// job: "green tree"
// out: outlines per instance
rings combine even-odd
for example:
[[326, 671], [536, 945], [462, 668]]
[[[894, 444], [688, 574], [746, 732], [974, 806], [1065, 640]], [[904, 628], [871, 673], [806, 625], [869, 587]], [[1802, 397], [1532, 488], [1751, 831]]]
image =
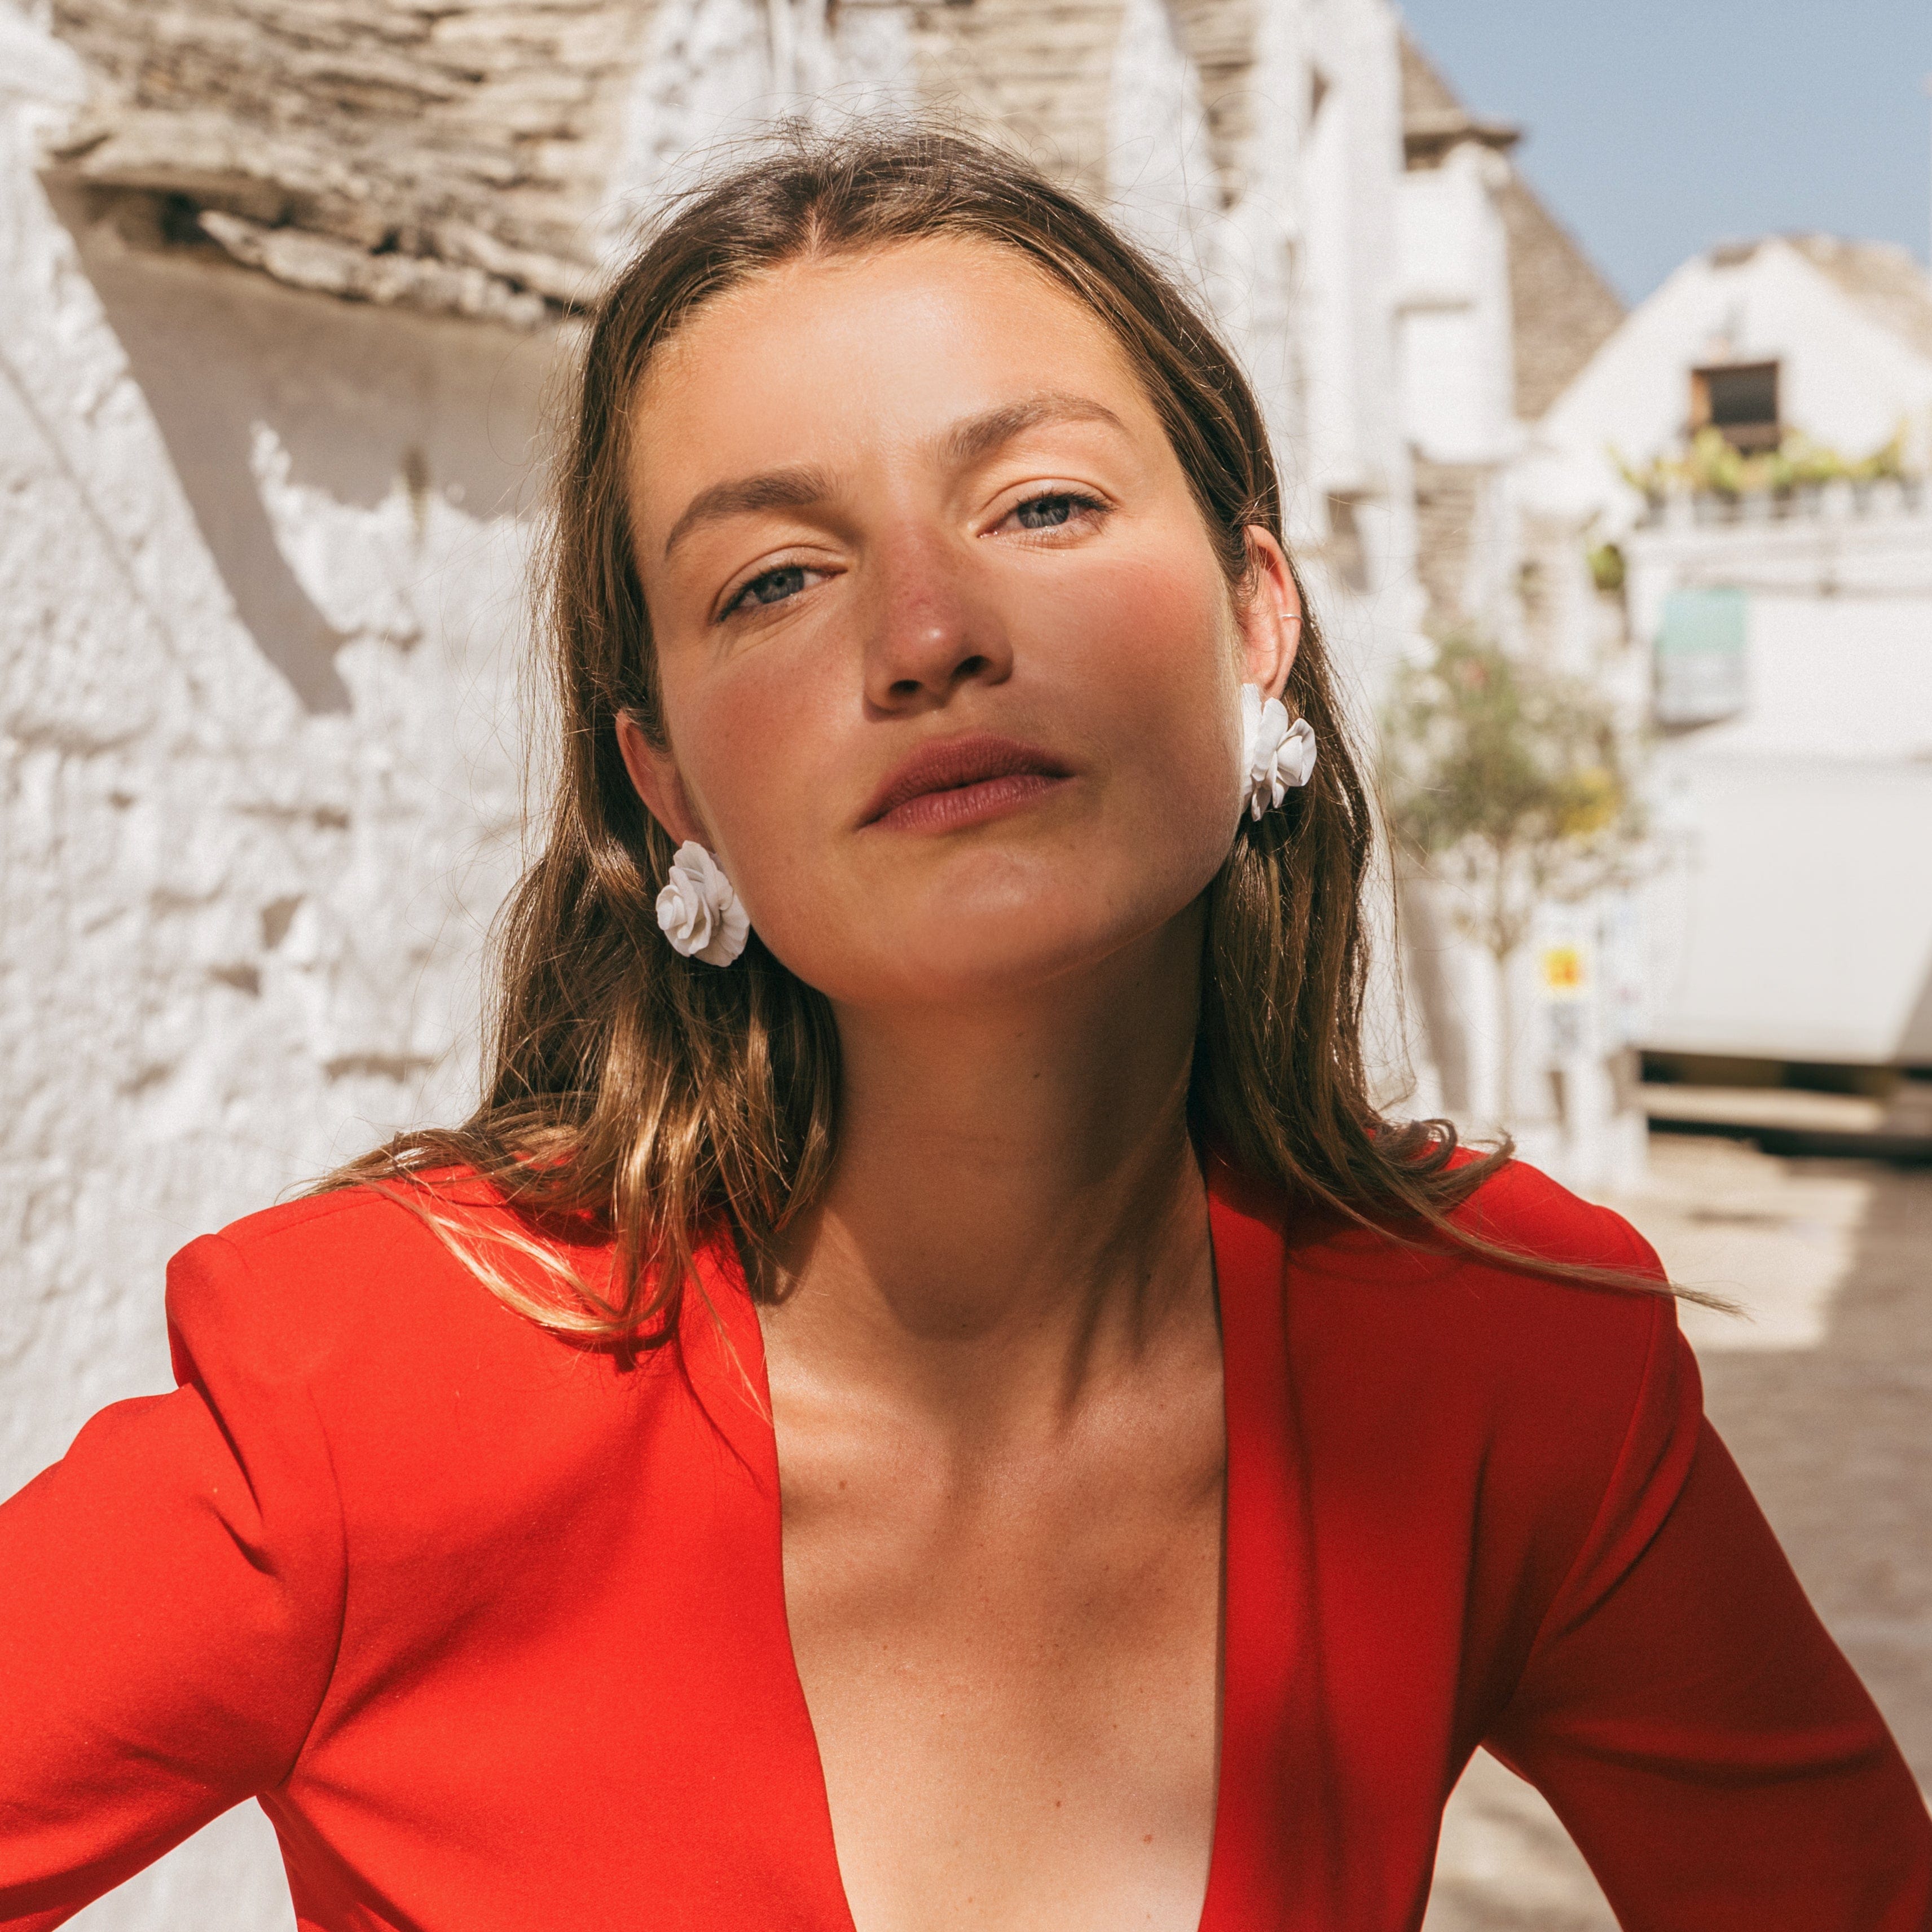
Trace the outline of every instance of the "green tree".
[[1454, 923], [1487, 951], [1496, 966], [1500, 1005], [1502, 1112], [1507, 1120], [1514, 1101], [1514, 1030], [1510, 966], [1528, 938], [1540, 904], [1577, 899], [1630, 876], [1643, 830], [1630, 779], [1624, 736], [1611, 704], [1584, 680], [1549, 670], [1466, 634], [1438, 643], [1426, 659], [1406, 665], [1396, 680], [1384, 728], [1383, 797], [1400, 866], [1448, 884]]

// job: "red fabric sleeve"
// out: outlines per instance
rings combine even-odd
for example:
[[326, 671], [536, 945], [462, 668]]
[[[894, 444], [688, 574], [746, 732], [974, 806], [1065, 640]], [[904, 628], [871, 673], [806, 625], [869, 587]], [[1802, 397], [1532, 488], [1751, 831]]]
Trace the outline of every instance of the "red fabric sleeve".
[[1817, 1618], [1730, 1456], [1702, 1414], [1697, 1366], [1667, 1304], [1661, 1306], [1639, 1396], [1598, 1516], [1544, 1621], [1516, 1690], [1487, 1742], [1494, 1753], [1545, 1794], [1592, 1867], [1626, 1932], [1925, 1932], [1932, 1924], [1932, 1826], [1919, 1792], [1877, 1710]]
[[232, 1805], [282, 1780], [299, 1750], [328, 1681], [340, 1619], [343, 1570], [340, 1524], [326, 1445], [299, 1378], [278, 1372], [272, 1343], [255, 1305], [244, 1262], [227, 1242], [211, 1237], [186, 1249], [170, 1268], [169, 1317], [180, 1387], [166, 1396], [121, 1402], [92, 1418], [64, 1458], [0, 1508], [0, 1916], [8, 1930], [55, 1926]]

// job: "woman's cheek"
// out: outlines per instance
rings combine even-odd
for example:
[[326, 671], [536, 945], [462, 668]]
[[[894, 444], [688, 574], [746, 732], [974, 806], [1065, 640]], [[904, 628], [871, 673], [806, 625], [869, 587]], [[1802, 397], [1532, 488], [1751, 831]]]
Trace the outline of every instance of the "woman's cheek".
[[761, 905], [776, 920], [794, 890], [810, 892], [815, 851], [821, 856], [835, 828], [828, 821], [838, 804], [835, 774], [821, 770], [830, 728], [819, 718], [818, 695], [798, 679], [758, 667], [716, 686], [691, 710], [692, 724], [680, 751], [687, 785], [724, 868], [758, 922]]
[[1217, 801], [1225, 794], [1232, 824], [1238, 699], [1234, 640], [1220, 617], [1219, 579], [1202, 585], [1190, 571], [1140, 572], [1136, 595], [1120, 601], [1104, 652], [1096, 653], [1094, 680], [1104, 682], [1119, 710], [1122, 748], [1171, 806], [1211, 791]]
[[1226, 594], [1218, 566], [1204, 538], [1190, 539], [1189, 533], [1148, 530], [1145, 542], [1095, 556], [1091, 567], [1070, 573], [1056, 603], [1057, 628], [1080, 652], [1086, 674], [1098, 680], [1124, 681], [1156, 706], [1214, 706], [1232, 660], [1226, 614]]

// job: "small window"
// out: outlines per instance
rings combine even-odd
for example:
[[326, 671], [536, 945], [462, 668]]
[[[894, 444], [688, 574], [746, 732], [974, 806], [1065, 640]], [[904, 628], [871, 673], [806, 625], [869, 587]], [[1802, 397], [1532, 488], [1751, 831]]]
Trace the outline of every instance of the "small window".
[[1745, 452], [1777, 448], [1782, 438], [1779, 404], [1780, 364], [1775, 362], [1711, 366], [1692, 370], [1690, 426], [1694, 433], [1708, 427], [1717, 429], [1736, 449]]

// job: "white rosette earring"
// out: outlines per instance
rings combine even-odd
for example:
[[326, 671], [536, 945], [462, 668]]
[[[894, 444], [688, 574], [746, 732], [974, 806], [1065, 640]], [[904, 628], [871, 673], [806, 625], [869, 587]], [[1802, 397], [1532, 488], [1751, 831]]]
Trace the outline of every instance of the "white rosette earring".
[[673, 949], [682, 956], [722, 968], [730, 964], [743, 952], [749, 932], [748, 917], [734, 890], [709, 851], [694, 841], [685, 841], [676, 850], [667, 881], [655, 902], [658, 922]]
[[1305, 718], [1290, 722], [1286, 708], [1278, 698], [1263, 700], [1259, 686], [1246, 682], [1240, 688], [1243, 746], [1240, 806], [1256, 821], [1265, 811], [1280, 806], [1289, 789], [1306, 786], [1312, 776], [1318, 753], [1314, 732]]

